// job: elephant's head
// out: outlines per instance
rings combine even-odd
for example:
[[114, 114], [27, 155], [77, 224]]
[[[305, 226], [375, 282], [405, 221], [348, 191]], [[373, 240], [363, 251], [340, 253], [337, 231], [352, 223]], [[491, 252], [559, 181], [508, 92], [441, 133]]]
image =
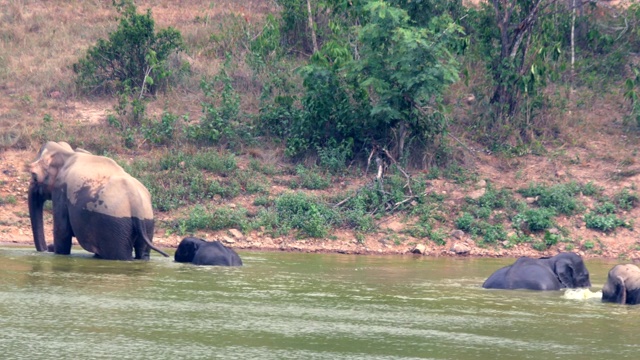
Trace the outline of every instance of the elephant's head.
[[174, 255], [174, 260], [177, 262], [189, 263], [192, 262], [197, 251], [203, 244], [206, 244], [206, 241], [202, 239], [193, 237], [185, 237], [180, 243]]
[[640, 291], [640, 268], [633, 264], [621, 264], [615, 266], [609, 271], [607, 283], [603, 287], [603, 301], [613, 302], [621, 304], [638, 304], [638, 296], [637, 292]]
[[44, 236], [43, 219], [43, 206], [45, 201], [51, 199], [53, 188], [55, 184], [58, 173], [68, 159], [74, 152], [70, 145], [65, 142], [47, 142], [41, 149], [36, 160], [29, 165], [28, 169], [31, 175], [31, 181], [28, 193], [28, 203], [34, 241], [35, 246], [38, 251], [46, 251], [47, 248]]
[[581, 257], [574, 253], [561, 253], [549, 259], [553, 262], [553, 269], [561, 283], [568, 288], [587, 288], [591, 286], [589, 275], [589, 273]]

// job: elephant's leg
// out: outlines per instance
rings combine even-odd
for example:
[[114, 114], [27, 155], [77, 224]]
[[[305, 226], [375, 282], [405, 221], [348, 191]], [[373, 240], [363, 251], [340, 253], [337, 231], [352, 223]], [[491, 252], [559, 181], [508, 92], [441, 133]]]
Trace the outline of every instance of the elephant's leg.
[[64, 198], [64, 194], [58, 192], [53, 199], [53, 222], [54, 242], [53, 247], [54, 253], [67, 255], [71, 252], [73, 232], [69, 221], [69, 217], [65, 199]]
[[143, 239], [136, 239], [134, 248], [135, 258], [135, 259], [142, 260], [149, 260], [150, 258], [150, 248]]

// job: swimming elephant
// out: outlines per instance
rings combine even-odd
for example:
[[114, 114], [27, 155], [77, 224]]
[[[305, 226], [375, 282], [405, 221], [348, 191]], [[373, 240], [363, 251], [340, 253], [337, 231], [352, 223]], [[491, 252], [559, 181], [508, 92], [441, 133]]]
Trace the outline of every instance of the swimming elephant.
[[114, 160], [105, 157], [93, 155], [82, 149], [73, 150], [70, 145], [64, 142], [47, 142], [41, 149], [36, 160], [30, 164], [31, 182], [28, 193], [28, 204], [35, 246], [38, 251], [46, 251], [47, 247], [44, 234], [43, 219], [43, 206], [46, 200], [52, 200], [53, 214], [53, 251], [57, 254], [70, 254], [72, 243], [72, 237], [76, 237], [79, 244], [86, 250], [93, 253], [99, 258], [116, 260], [132, 260], [132, 251], [135, 251], [135, 259], [148, 259], [151, 248], [165, 256], [169, 255], [152, 245], [154, 221], [150, 194], [144, 185], [124, 171]]
[[574, 253], [567, 252], [558, 254], [552, 257], [535, 259], [536, 258], [521, 257], [513, 264], [502, 268], [493, 273], [483, 284], [483, 288], [504, 289], [554, 290], [559, 290], [563, 288], [576, 288], [591, 287], [589, 273], [581, 257]]
[[640, 304], [640, 268], [633, 264], [625, 264], [623, 265], [616, 265], [609, 271], [607, 281], [603, 287], [602, 292], [602, 302], [609, 302], [632, 305]]
[[175, 253], [174, 258], [176, 262], [189, 262], [198, 265], [229, 266], [243, 266], [242, 261], [238, 254], [232, 249], [228, 248], [219, 241], [208, 242], [202, 239], [194, 237], [185, 237], [180, 243]]

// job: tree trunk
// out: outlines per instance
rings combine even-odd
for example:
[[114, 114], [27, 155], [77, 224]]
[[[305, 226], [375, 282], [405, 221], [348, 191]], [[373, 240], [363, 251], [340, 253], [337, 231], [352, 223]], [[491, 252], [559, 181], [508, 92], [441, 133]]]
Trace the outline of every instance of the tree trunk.
[[307, 0], [308, 20], [308, 25], [311, 32], [311, 38], [313, 46], [313, 53], [316, 53], [318, 50], [318, 48], [316, 36], [311, 9], [310, 0]]

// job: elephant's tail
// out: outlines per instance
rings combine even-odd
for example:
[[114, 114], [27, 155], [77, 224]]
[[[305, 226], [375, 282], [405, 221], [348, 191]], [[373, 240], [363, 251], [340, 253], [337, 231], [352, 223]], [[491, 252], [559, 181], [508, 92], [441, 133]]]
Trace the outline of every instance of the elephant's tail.
[[165, 252], [154, 246], [147, 234], [147, 228], [145, 223], [146, 222], [140, 219], [136, 218], [138, 225], [137, 227], [140, 232], [140, 235], [144, 240], [149, 247], [159, 253], [166, 257], [167, 257], [171, 256]]

